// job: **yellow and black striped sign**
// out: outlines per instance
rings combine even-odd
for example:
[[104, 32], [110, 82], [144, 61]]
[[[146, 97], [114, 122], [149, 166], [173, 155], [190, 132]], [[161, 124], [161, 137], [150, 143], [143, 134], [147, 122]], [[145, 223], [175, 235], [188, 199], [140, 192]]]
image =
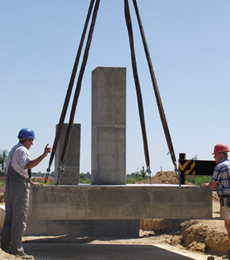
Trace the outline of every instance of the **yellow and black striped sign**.
[[212, 175], [213, 173], [213, 171], [216, 165], [216, 162], [214, 161], [210, 161], [192, 160], [179, 160], [179, 174], [188, 175]]
[[179, 162], [179, 172], [180, 174], [189, 175], [195, 175], [195, 160], [182, 160], [180, 161]]

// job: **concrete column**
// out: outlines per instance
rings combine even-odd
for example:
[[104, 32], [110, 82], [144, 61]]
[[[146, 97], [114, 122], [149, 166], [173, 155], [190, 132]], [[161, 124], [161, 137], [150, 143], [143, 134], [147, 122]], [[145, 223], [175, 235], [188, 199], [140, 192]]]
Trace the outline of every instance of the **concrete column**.
[[101, 185], [114, 185], [126, 184], [126, 68], [98, 67], [92, 73], [92, 144], [91, 183]]
[[[61, 175], [60, 182], [59, 180], [59, 185], [65, 185], [70, 184], [75, 185], [79, 183], [80, 158], [80, 135], [81, 125], [79, 124], [73, 124], [72, 129], [70, 140], [66, 157], [66, 161], [64, 166], [65, 170]], [[63, 146], [64, 144], [66, 131], [68, 126], [68, 124], [63, 124], [62, 130], [57, 148], [55, 155], [55, 165], [54, 180], [55, 184], [57, 180], [59, 163], [62, 155]], [[56, 131], [58, 129], [57, 128], [58, 124], [56, 127]]]

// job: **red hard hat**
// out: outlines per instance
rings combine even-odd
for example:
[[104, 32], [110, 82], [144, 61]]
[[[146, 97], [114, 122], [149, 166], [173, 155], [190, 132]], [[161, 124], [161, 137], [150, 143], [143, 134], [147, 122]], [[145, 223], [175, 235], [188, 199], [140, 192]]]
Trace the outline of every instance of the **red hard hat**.
[[229, 152], [230, 151], [228, 145], [224, 143], [220, 143], [214, 146], [214, 152], [211, 154], [214, 154], [218, 152]]

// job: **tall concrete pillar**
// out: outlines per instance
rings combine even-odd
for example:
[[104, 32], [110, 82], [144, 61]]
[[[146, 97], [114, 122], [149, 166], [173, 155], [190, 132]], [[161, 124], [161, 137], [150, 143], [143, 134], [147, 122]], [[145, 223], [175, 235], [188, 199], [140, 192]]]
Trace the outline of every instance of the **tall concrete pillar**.
[[91, 183], [101, 185], [117, 185], [126, 184], [126, 68], [98, 67], [92, 72], [92, 144]]
[[[68, 148], [66, 157], [65, 166], [64, 164], [65, 171], [62, 172], [61, 177], [59, 183], [59, 185], [66, 185], [68, 184], [75, 185], [79, 183], [80, 160], [80, 135], [81, 125], [79, 124], [73, 124]], [[63, 124], [63, 125], [59, 141], [55, 155], [55, 164], [54, 179], [54, 183], [56, 183], [58, 175], [58, 170], [59, 164], [62, 154], [63, 147], [65, 139], [66, 129], [67, 131], [68, 124]], [[58, 126], [57, 124], [56, 129], [56, 131]]]
[[[98, 68], [93, 71], [92, 87], [93, 91], [92, 106], [92, 172], [91, 176], [92, 180], [92, 184], [126, 184], [126, 132], [126, 68]], [[135, 219], [83, 220], [36, 220], [29, 217], [28, 222], [27, 235], [36, 235], [43, 234], [47, 235], [66, 234], [73, 234], [76, 236], [82, 236], [124, 238], [139, 237], [139, 220]], [[62, 175], [61, 184], [78, 183], [79, 177], [80, 131], [80, 125], [74, 125], [70, 142], [70, 148], [68, 152], [65, 166], [66, 170]], [[67, 126], [66, 124], [63, 129], [57, 151], [55, 157], [55, 176], [57, 177], [57, 168], [59, 164]], [[81, 184], [76, 187], [81, 188]], [[56, 187], [57, 191], [61, 187]], [[113, 193], [115, 197], [117, 193]], [[75, 180], [72, 182], [72, 177]], [[94, 186], [92, 188], [98, 188]], [[38, 226], [43, 228], [37, 228]]]

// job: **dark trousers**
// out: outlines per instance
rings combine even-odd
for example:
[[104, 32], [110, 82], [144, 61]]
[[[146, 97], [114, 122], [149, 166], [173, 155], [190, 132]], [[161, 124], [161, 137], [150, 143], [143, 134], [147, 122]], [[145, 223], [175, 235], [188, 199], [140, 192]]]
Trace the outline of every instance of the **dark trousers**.
[[26, 228], [26, 223], [27, 219], [29, 202], [29, 198], [30, 180], [25, 178], [16, 172], [10, 165], [7, 174], [5, 192], [5, 213], [6, 213], [3, 227], [1, 237], [1, 247], [4, 251], [9, 252], [15, 255], [24, 255], [24, 250], [22, 246], [22, 238]]

